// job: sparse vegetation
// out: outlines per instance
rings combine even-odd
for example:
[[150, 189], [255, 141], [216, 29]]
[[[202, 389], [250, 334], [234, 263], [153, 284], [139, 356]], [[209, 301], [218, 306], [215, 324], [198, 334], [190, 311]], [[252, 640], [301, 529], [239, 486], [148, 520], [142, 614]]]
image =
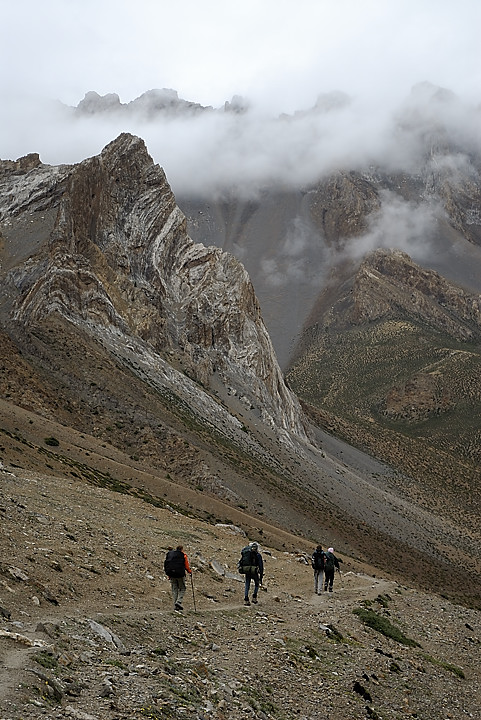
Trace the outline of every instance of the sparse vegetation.
[[356, 608], [353, 611], [360, 619], [364, 624], [385, 636], [390, 638], [404, 645], [414, 647], [420, 647], [420, 644], [416, 641], [406, 636], [399, 627], [395, 626], [389, 619], [381, 615], [370, 609], [362, 608]]
[[52, 436], [45, 438], [44, 442], [45, 442], [46, 445], [54, 447], [58, 447], [60, 444], [59, 440], [56, 438]]
[[465, 674], [463, 670], [459, 667], [451, 663], [436, 659], [430, 655], [426, 654], [422, 654], [422, 658], [428, 662], [434, 665], [441, 667], [447, 671], [452, 673], [461, 679], [465, 679]]
[[260, 711], [280, 720], [284, 717], [284, 713], [272, 702], [272, 698], [268, 697], [269, 693], [269, 689], [267, 687], [265, 692], [262, 692], [260, 688], [246, 683], [242, 688], [248, 699], [248, 701], [253, 710], [258, 712]]
[[58, 662], [54, 655], [51, 653], [46, 651], [42, 651], [37, 653], [33, 656], [34, 661], [43, 667], [51, 670], [57, 668]]

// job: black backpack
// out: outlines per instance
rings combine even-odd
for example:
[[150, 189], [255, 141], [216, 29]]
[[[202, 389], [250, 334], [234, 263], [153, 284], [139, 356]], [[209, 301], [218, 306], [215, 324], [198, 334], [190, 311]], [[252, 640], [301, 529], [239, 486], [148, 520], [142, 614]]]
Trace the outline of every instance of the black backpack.
[[312, 556], [312, 560], [311, 564], [313, 569], [319, 571], [324, 569], [325, 561], [326, 554], [322, 551], [316, 549]]
[[258, 571], [257, 552], [249, 546], [245, 546], [241, 551], [241, 556], [238, 562], [238, 569], [239, 573], [244, 574], [253, 574]]
[[164, 571], [169, 578], [179, 578], [185, 576], [185, 561], [183, 552], [176, 550], [170, 550], [167, 554], [164, 563]]
[[329, 571], [334, 570], [336, 564], [336, 560], [334, 555], [332, 553], [328, 552], [327, 552], [325, 556], [325, 570]]

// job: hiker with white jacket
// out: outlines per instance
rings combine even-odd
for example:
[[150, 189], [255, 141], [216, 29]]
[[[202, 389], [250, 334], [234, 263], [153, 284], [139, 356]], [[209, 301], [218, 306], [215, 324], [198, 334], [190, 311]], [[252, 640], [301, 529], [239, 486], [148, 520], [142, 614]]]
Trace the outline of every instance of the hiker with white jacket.
[[324, 591], [333, 592], [333, 586], [335, 570], [336, 568], [340, 571], [339, 563], [342, 563], [342, 559], [338, 558], [334, 555], [334, 550], [331, 546], [325, 555], [324, 574]]

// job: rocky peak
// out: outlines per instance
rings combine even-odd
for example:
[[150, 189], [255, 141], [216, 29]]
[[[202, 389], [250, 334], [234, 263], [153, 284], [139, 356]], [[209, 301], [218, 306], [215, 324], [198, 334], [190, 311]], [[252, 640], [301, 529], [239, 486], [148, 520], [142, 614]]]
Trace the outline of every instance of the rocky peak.
[[310, 210], [312, 219], [329, 245], [334, 245], [339, 242], [339, 238], [345, 239], [354, 237], [367, 229], [367, 219], [370, 213], [377, 211], [381, 205], [378, 188], [356, 172], [338, 172], [319, 183], [311, 194]]
[[307, 324], [309, 328], [321, 327], [343, 331], [348, 328], [391, 319], [409, 318], [422, 325], [430, 327], [461, 341], [478, 341], [481, 336], [481, 297], [477, 294], [471, 293], [448, 281], [436, 271], [423, 268], [414, 262], [408, 254], [400, 250], [378, 248], [366, 256], [359, 266], [345, 264], [343, 277], [333, 276], [320, 296]]
[[0, 176], [14, 173], [23, 174], [41, 165], [41, 161], [38, 153], [30, 153], [14, 161], [8, 160], [0, 160]]
[[[131, 345], [133, 337], [161, 359], [182, 368], [183, 372], [207, 388], [215, 381], [216, 387], [229, 387], [271, 425], [304, 434], [301, 413], [297, 402], [284, 383], [251, 282], [243, 266], [233, 257], [216, 248], [193, 242], [187, 233], [185, 217], [178, 207], [163, 170], [153, 163], [142, 140], [129, 134], [122, 134], [98, 155], [66, 170], [61, 187], [56, 220], [48, 240], [48, 255], [44, 250], [35, 260], [13, 270], [11, 275], [19, 293], [16, 305], [16, 319], [30, 326], [56, 312], [100, 339], [115, 333], [119, 346]], [[46, 172], [52, 183], [58, 170], [52, 168]], [[44, 182], [45, 202], [52, 185]]]
[[199, 104], [181, 99], [176, 90], [163, 88], [150, 90], [128, 103], [122, 103], [117, 93], [109, 93], [102, 96], [94, 91], [89, 91], [76, 107], [74, 111], [76, 115], [85, 116], [94, 116], [118, 114], [128, 115], [138, 115], [148, 120], [153, 119], [160, 115], [174, 115], [178, 113], [212, 110]]
[[361, 265], [354, 281], [352, 290], [353, 302], [349, 320], [355, 325], [401, 314], [409, 315], [462, 341], [479, 339], [481, 335], [481, 299], [479, 295], [470, 294], [445, 279], [436, 272], [424, 269], [415, 264], [407, 254], [401, 251], [378, 249], [367, 257]]
[[76, 110], [79, 114], [86, 115], [93, 115], [101, 113], [116, 111], [120, 109], [121, 105], [119, 96], [115, 93], [110, 93], [103, 96], [94, 91], [88, 91], [85, 95], [83, 100], [79, 102]]

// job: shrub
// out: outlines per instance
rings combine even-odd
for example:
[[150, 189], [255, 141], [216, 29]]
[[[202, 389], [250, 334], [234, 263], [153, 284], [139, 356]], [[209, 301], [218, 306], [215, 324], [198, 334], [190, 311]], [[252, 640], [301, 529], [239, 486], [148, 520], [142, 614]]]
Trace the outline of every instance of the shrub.
[[45, 438], [44, 441], [46, 445], [56, 447], [60, 444], [58, 439], [52, 436]]
[[58, 663], [55, 657], [50, 653], [46, 651], [42, 651], [33, 656], [33, 660], [39, 664], [43, 667], [47, 669], [54, 669], [57, 667]]
[[452, 673], [461, 679], [465, 679], [465, 675], [463, 670], [459, 667], [451, 663], [436, 659], [429, 655], [423, 653], [422, 657], [427, 661], [433, 664], [441, 667], [447, 671]]
[[364, 624], [373, 629], [403, 645], [414, 647], [421, 647], [417, 642], [405, 636], [401, 629], [392, 624], [386, 617], [382, 616], [370, 609], [362, 608], [356, 608], [353, 612], [357, 615]]

